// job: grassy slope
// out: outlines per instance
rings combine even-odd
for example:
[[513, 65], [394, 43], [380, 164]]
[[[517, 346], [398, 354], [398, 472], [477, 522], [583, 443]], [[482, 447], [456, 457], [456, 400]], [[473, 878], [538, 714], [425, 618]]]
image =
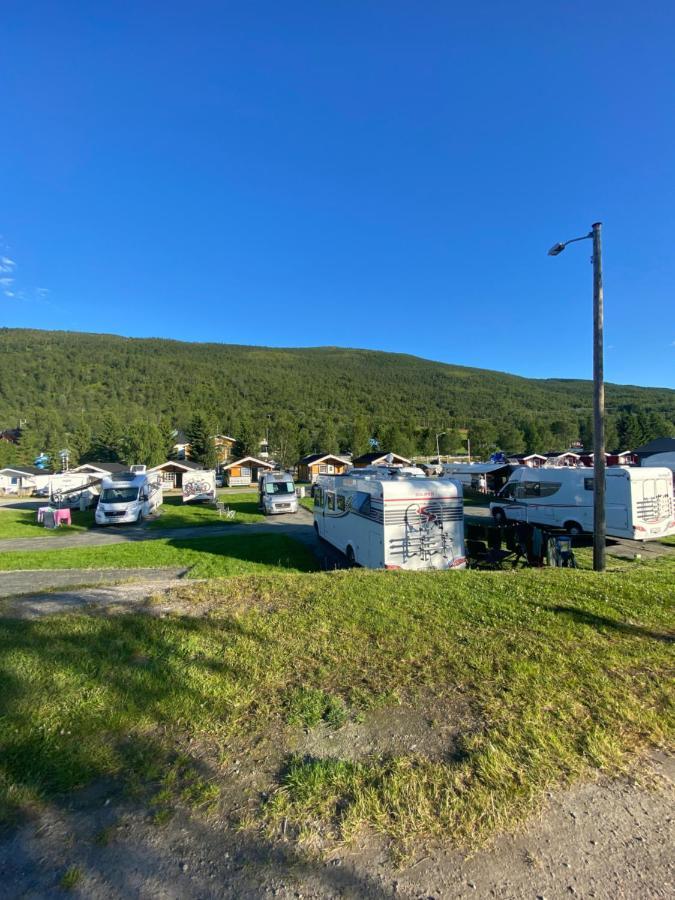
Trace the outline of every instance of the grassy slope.
[[190, 577], [201, 578], [228, 576], [274, 568], [288, 569], [298, 571], [311, 571], [317, 567], [315, 556], [304, 546], [284, 535], [268, 534], [253, 534], [185, 539], [166, 539], [89, 547], [32, 551], [11, 551], [0, 554], [0, 570], [141, 568], [168, 567], [188, 567]]
[[[298, 717], [298, 697], [324, 695], [328, 711], [346, 707], [350, 715], [374, 705], [414, 699], [420, 692], [471, 704], [479, 726], [464, 736], [458, 752], [439, 762], [419, 754], [362, 760], [290, 758], [261, 816], [272, 831], [280, 824], [309, 842], [348, 839], [365, 824], [391, 837], [399, 847], [435, 835], [456, 841], [473, 841], [520, 819], [535, 807], [547, 789], [597, 770], [614, 771], [642, 746], [667, 744], [673, 737], [672, 646], [674, 561], [664, 559], [605, 576], [563, 570], [490, 573], [413, 574], [354, 571], [328, 574], [249, 577], [191, 587], [192, 594], [219, 600], [216, 613], [200, 618], [58, 616], [34, 621], [0, 621], [1, 708], [0, 769], [6, 814], [36, 798], [48, 798], [100, 776], [177, 780], [171, 747], [184, 734], [216, 746], [216, 756], [227, 765], [227, 740], [275, 731], [277, 745], [284, 747], [289, 719]], [[201, 765], [186, 752], [180, 770]]]

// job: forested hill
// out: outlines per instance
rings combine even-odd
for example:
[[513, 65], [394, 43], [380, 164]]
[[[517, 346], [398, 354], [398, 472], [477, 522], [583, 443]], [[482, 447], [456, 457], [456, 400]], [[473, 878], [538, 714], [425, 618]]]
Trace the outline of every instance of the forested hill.
[[[137, 420], [169, 423], [184, 429], [196, 412], [202, 413], [221, 431], [234, 434], [251, 423], [261, 431], [286, 413], [304, 430], [305, 445], [317, 444], [321, 428], [334, 428], [340, 443], [344, 445], [355, 420], [364, 421], [372, 433], [393, 427], [419, 443], [423, 432], [446, 429], [516, 426], [521, 432], [529, 426], [547, 429], [564, 422], [570, 434], [559, 434], [559, 443], [574, 435], [590, 415], [592, 400], [591, 382], [578, 380], [535, 380], [492, 371], [444, 364], [400, 354], [341, 348], [279, 349], [220, 344], [186, 343], [162, 339], [133, 339], [110, 335], [0, 328], [0, 428], [12, 428], [24, 419], [30, 427], [54, 427], [57, 420], [67, 434], [86, 423], [93, 427], [105, 416], [118, 417], [122, 423]], [[607, 385], [606, 401], [614, 421], [622, 414], [652, 416], [653, 426], [671, 429], [675, 420], [675, 390]]]

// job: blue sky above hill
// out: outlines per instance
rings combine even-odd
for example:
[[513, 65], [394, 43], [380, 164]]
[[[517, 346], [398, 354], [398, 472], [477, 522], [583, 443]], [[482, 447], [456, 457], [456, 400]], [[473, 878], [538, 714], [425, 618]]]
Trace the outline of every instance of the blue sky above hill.
[[2, 324], [252, 344], [361, 346], [540, 377], [591, 376], [591, 244], [576, 244], [555, 260], [545, 254], [552, 243], [585, 233], [596, 219], [605, 222], [606, 378], [619, 382], [675, 386], [675, 327], [673, 323], [675, 192], [675, 119], [673, 112], [675, 5], [663, 3], [479, 3], [289, 3], [154, 2], [103, 4], [7, 0], [0, 13], [0, 76], [3, 92], [0, 150], [0, 305]]

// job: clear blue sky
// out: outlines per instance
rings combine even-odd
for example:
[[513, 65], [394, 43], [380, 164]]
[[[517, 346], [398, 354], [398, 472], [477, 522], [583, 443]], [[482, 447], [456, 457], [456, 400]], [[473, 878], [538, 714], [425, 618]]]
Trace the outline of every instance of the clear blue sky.
[[339, 2], [94, 2], [5, 0], [0, 9], [0, 250], [1, 324], [269, 345], [333, 345], [371, 347], [534, 376], [590, 377], [591, 243], [576, 244], [555, 260], [545, 253], [554, 242], [582, 234], [599, 218], [605, 224], [606, 378], [640, 384], [675, 386], [675, 3], [619, 0], [588, 2]]

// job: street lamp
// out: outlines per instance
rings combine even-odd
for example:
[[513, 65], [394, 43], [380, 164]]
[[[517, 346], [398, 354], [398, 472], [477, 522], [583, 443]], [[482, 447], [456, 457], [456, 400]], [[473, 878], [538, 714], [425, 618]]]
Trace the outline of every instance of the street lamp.
[[440, 465], [440, 457], [439, 440], [440, 436], [442, 436], [446, 434], [446, 432], [441, 432], [436, 434], [436, 439], [437, 457], [437, 461]]
[[556, 244], [548, 251], [548, 255], [557, 256], [571, 243], [592, 238], [593, 244], [593, 400], [594, 424], [594, 532], [593, 567], [595, 571], [605, 571], [606, 522], [605, 505], [605, 478], [604, 399], [603, 344], [603, 329], [604, 323], [602, 269], [601, 222], [592, 224], [592, 230], [586, 235]]

